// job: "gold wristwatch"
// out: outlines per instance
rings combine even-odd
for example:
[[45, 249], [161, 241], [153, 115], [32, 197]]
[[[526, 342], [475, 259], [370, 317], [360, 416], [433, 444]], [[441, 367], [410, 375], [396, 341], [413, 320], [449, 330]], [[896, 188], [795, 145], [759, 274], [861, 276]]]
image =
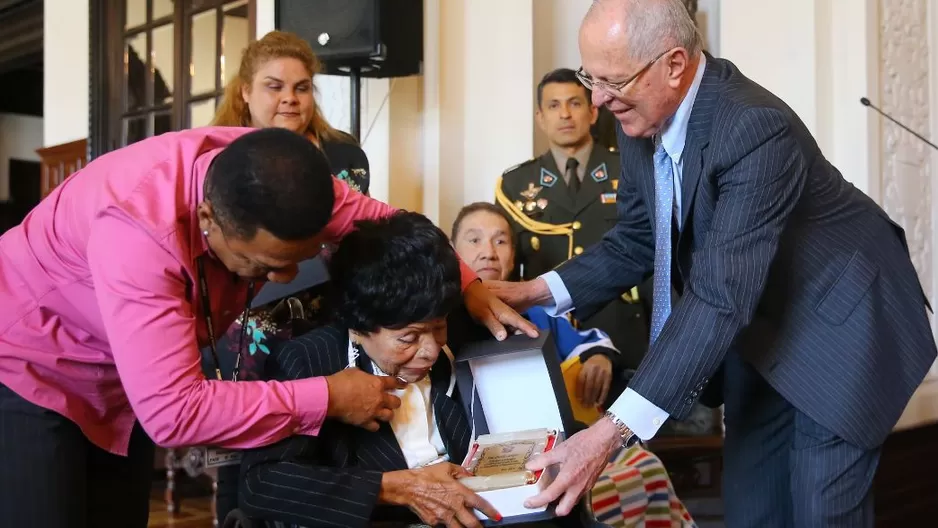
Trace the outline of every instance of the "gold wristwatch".
[[614, 414], [608, 411], [603, 414], [610, 419], [614, 424], [621, 439], [621, 447], [626, 448], [632, 447], [633, 445], [642, 443], [640, 438]]

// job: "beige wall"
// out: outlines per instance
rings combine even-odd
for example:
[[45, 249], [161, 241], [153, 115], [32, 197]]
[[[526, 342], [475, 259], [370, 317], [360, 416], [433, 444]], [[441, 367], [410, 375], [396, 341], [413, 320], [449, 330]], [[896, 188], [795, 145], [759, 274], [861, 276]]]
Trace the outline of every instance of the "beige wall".
[[89, 7], [88, 0], [44, 0], [44, 74], [43, 115], [46, 125], [43, 129], [43, 146], [51, 146], [85, 138], [88, 134], [89, 118], [89, 46], [88, 23]]

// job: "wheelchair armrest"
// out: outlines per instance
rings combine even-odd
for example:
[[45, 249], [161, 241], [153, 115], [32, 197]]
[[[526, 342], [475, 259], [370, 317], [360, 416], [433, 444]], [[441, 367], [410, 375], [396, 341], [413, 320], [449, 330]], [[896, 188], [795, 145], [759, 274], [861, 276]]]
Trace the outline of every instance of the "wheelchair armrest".
[[262, 528], [260, 524], [256, 523], [250, 518], [240, 509], [234, 509], [229, 512], [221, 526], [223, 528]]

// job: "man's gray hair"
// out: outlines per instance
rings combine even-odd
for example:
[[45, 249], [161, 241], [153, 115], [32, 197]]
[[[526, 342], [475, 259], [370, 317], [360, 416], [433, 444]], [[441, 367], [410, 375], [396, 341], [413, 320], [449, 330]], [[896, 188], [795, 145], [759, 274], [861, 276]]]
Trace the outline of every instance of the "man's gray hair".
[[702, 38], [695, 22], [691, 17], [685, 1], [679, 0], [594, 0], [594, 4], [615, 4], [613, 11], [622, 16], [623, 27], [628, 43], [628, 52], [632, 60], [643, 62], [650, 61], [663, 52], [673, 47], [684, 47], [691, 56], [695, 56], [701, 49]]

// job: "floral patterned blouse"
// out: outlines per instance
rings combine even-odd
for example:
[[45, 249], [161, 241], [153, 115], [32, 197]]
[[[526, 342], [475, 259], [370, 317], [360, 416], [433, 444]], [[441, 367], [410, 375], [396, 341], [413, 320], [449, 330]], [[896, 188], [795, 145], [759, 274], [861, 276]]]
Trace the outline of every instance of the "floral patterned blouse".
[[[303, 334], [325, 322], [319, 308], [324, 285], [318, 285], [287, 298], [250, 310], [247, 320], [247, 329], [241, 349], [240, 380], [261, 379], [265, 377], [265, 361], [271, 351], [295, 335]], [[348, 184], [350, 188], [367, 195], [369, 187], [369, 164], [365, 153], [349, 135], [346, 141], [324, 141], [321, 147], [329, 160], [334, 175]], [[242, 328], [242, 315], [219, 339], [217, 348], [222, 371], [225, 379], [231, 379]], [[203, 353], [203, 370], [212, 378], [214, 370], [210, 353], [207, 348]]]

